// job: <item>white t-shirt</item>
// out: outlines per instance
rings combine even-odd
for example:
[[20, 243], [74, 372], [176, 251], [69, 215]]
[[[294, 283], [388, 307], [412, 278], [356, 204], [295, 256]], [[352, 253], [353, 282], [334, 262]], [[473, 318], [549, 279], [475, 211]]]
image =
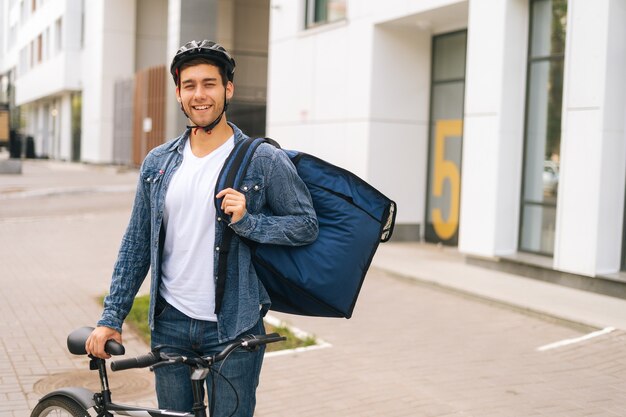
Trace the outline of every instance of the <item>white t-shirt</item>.
[[215, 307], [214, 257], [215, 245], [215, 223], [216, 213], [214, 203], [216, 181], [226, 158], [234, 147], [234, 135], [221, 146], [202, 158], [196, 157], [192, 152], [189, 139], [185, 145], [182, 163], [171, 180], [166, 194], [164, 216], [165, 238], [162, 265], [162, 280], [159, 292], [168, 303], [191, 318], [216, 322]]

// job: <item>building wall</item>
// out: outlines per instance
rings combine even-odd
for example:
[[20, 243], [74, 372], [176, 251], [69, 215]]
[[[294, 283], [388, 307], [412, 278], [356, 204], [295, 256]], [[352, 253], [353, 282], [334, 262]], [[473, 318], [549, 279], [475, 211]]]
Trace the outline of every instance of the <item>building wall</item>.
[[135, 71], [135, 58], [136, 2], [121, 0], [92, 0], [85, 3], [85, 25], [86, 29], [84, 43], [82, 81], [84, 87], [83, 92], [81, 154], [81, 160], [96, 163], [112, 161], [113, 137], [113, 107], [114, 85], [116, 80], [132, 77]]
[[484, 256], [506, 255], [517, 252], [524, 129], [527, 42], [528, 34], [528, 2], [516, 0], [486, 0], [478, 2], [470, 2], [468, 28], [462, 183], [459, 249], [464, 252]]
[[[420, 240], [423, 235], [428, 176], [431, 43], [434, 35], [466, 28], [467, 32], [459, 251], [483, 257], [515, 256], [519, 252], [521, 192], [523, 185], [527, 67], [530, 0], [408, 1], [347, 1], [347, 19], [305, 30], [305, 1], [272, 0], [270, 23], [268, 110], [267, 133], [287, 147], [313, 153], [362, 176], [398, 203], [397, 229], [402, 239]], [[546, 259], [557, 270], [590, 276], [619, 272], [622, 263], [623, 247], [624, 191], [626, 187], [626, 78], [626, 25], [626, 3], [619, 0], [596, 2], [568, 0], [561, 140], [561, 174], [558, 188], [554, 256]]]
[[[52, 0], [45, 3], [31, 15], [19, 30], [16, 48], [20, 57], [18, 61], [18, 73], [16, 79], [16, 104], [20, 105], [34, 101], [42, 97], [58, 94], [63, 91], [80, 89], [81, 57], [81, 21], [80, 17], [82, 9], [80, 0]], [[42, 60], [37, 57], [39, 53], [38, 40], [40, 36], [47, 39], [41, 47], [42, 51]], [[58, 21], [62, 22], [59, 27]]]
[[[428, 31], [415, 27], [392, 24], [375, 25], [372, 56], [371, 93], [369, 129], [366, 162], [368, 180], [376, 187], [387, 192], [404, 209], [398, 213], [400, 223], [416, 225], [420, 223], [425, 216], [425, 203], [427, 171], [429, 101], [431, 46], [431, 35]], [[415, 228], [406, 235], [419, 240], [419, 230]], [[400, 176], [393, 167], [404, 167]]]
[[293, 2], [274, 0], [271, 9], [267, 134], [285, 146], [309, 152], [352, 171], [383, 191], [399, 205], [397, 221], [409, 238], [417, 239], [423, 222], [426, 192], [429, 84], [430, 80], [430, 45], [432, 35], [463, 28], [467, 26], [467, 1], [389, 1], [384, 4], [374, 1], [348, 1], [346, 20], [310, 29], [304, 29], [305, 1]]
[[167, 27], [168, 0], [137, 0], [136, 27], [135, 70], [137, 71], [154, 66], [163, 65], [167, 59], [167, 31], [163, 29]]

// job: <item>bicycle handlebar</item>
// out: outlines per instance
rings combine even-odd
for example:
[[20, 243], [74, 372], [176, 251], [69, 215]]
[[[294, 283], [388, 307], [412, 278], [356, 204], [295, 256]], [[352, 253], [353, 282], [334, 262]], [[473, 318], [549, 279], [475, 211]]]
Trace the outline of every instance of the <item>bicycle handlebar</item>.
[[[216, 363], [223, 360], [233, 351], [239, 348], [245, 348], [251, 350], [261, 345], [287, 340], [285, 338], [276, 333], [266, 335], [251, 335], [243, 338], [230, 344], [219, 353], [203, 358], [210, 364]], [[157, 364], [162, 361], [180, 362], [174, 357], [152, 351], [150, 353], [132, 358], [118, 360], [111, 363], [111, 371], [119, 371], [128, 369], [149, 367]], [[197, 364], [194, 360], [190, 363]]]
[[253, 348], [257, 346], [276, 342], [285, 341], [287, 337], [284, 337], [277, 333], [271, 333], [271, 334], [255, 336], [254, 335], [244, 339], [241, 343], [242, 347]]
[[154, 352], [150, 352], [150, 353], [136, 357], [132, 358], [118, 360], [111, 363], [111, 369], [114, 371], [118, 371], [135, 368], [141, 368], [151, 366], [157, 363], [161, 360], [160, 356]]
[[286, 340], [286, 338], [276, 333], [265, 335], [250, 335], [243, 338], [230, 344], [222, 351], [217, 354], [212, 356], [212, 364], [223, 360], [233, 351], [241, 347], [252, 350], [258, 346], [270, 343], [282, 341]]

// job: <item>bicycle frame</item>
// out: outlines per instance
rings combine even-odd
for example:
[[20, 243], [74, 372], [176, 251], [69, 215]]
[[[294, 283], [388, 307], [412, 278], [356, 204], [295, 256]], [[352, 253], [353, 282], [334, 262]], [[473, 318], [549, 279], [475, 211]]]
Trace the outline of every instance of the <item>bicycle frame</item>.
[[90, 370], [98, 369], [101, 388], [100, 392], [95, 393], [84, 388], [77, 387], [65, 388], [51, 392], [41, 398], [42, 401], [48, 398], [57, 396], [69, 398], [81, 405], [86, 409], [93, 408], [96, 412], [98, 417], [108, 417], [114, 415], [128, 415], [131, 411], [133, 416], [163, 416], [186, 417], [207, 417], [206, 406], [201, 395], [202, 391], [202, 386], [208, 373], [208, 369], [196, 369], [192, 374], [192, 382], [194, 401], [193, 412], [185, 412], [170, 410], [157, 409], [119, 404], [112, 402], [105, 362], [104, 360], [95, 358], [90, 360]]
[[98, 412], [97, 416], [108, 416], [112, 413], [117, 414], [116, 412], [132, 412], [134, 416], [150, 416], [207, 417], [206, 408], [202, 395], [202, 388], [205, 379], [209, 372], [209, 369], [195, 369], [191, 375], [194, 403], [193, 408], [193, 412], [183, 412], [171, 410], [166, 410], [156, 409], [119, 404], [112, 402], [108, 382], [108, 378], [104, 359], [91, 359], [90, 366], [91, 370], [98, 368], [101, 385], [101, 393], [94, 393], [94, 409]]

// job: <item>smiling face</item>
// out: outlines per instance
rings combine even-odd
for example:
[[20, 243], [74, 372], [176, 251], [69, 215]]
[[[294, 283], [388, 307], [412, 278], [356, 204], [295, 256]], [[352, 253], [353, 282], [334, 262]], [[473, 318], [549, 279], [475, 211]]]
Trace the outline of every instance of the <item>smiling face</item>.
[[[218, 67], [210, 64], [200, 64], [187, 67], [181, 70], [179, 86], [176, 90], [177, 97], [189, 118], [196, 126], [205, 126], [213, 122], [222, 112], [226, 100], [230, 100], [233, 96], [234, 88], [233, 84], [229, 80], [224, 86], [222, 76]], [[225, 117], [222, 122], [225, 123]]]

